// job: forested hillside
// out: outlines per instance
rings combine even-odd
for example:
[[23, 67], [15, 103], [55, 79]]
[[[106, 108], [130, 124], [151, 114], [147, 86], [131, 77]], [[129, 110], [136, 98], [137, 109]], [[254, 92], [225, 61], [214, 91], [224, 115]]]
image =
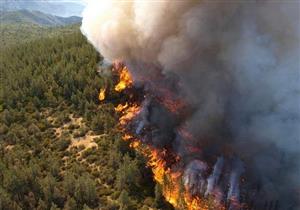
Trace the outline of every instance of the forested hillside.
[[[21, 10], [22, 11], [4, 12], [0, 12], [0, 45], [2, 50], [7, 47], [11, 47], [13, 44], [17, 47], [22, 47], [21, 43], [27, 42], [42, 38], [49, 37], [54, 37], [62, 35], [60, 34], [72, 33], [76, 29], [78, 29], [79, 25], [80, 18], [76, 17], [64, 18], [50, 15], [39, 12], [32, 12]], [[30, 44], [34, 45], [34, 41]], [[78, 24], [72, 24], [76, 22]], [[69, 25], [67, 26], [61, 26], [63, 25]]]
[[[64, 34], [73, 33], [74, 29], [78, 28], [78, 25], [72, 25], [64, 27], [46, 27], [34, 24], [29, 23], [15, 24], [8, 24], [2, 23], [4, 24], [0, 24], [0, 35], [1, 33], [0, 40], [1, 50], [3, 50], [8, 47], [12, 47], [13, 44], [16, 47], [23, 47], [22, 43], [26, 42], [30, 42], [39, 39], [47, 37], [56, 37], [62, 34]], [[36, 43], [32, 42], [31, 44], [33, 45]]]
[[74, 16], [68, 17], [61, 17], [43, 13], [39, 11], [19, 10], [17, 11], [0, 11], [0, 20], [1, 24], [34, 24], [44, 26], [63, 26], [65, 25], [78, 23], [82, 20], [80, 19], [82, 18]]
[[20, 40], [1, 48], [1, 63], [0, 134], [0, 209], [6, 210], [23, 209], [53, 210], [60, 209], [100, 209], [107, 210], [120, 209], [124, 210], [147, 209], [169, 209], [170, 207], [163, 201], [160, 187], [153, 184], [151, 170], [146, 168], [144, 158], [130, 149], [128, 144], [121, 139], [121, 134], [117, 127], [117, 115], [113, 109], [122, 96], [108, 88], [108, 99], [104, 104], [98, 101], [99, 89], [105, 85], [112, 88], [112, 78], [97, 75], [98, 64], [101, 59], [93, 48], [85, 39], [78, 30], [74, 27], [58, 30], [50, 37], [46, 34], [37, 38], [31, 38], [24, 41]]
[[81, 13], [84, 7], [80, 2], [80, 0], [62, 0], [64, 1], [56, 0], [1, 0], [0, 3], [0, 11], [12, 11], [25, 9], [28, 10], [33, 11], [37, 10], [45, 13], [55, 15], [67, 17], [68, 16], [72, 16], [74, 15], [79, 16]]

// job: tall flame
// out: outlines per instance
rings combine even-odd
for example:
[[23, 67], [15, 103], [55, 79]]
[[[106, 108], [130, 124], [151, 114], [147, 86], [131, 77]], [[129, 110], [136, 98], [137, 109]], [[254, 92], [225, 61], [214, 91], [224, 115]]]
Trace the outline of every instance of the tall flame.
[[123, 126], [132, 119], [139, 113], [140, 109], [140, 108], [137, 104], [133, 104], [133, 105], [128, 107], [122, 111], [122, 115], [119, 120], [120, 125], [124, 125]]
[[[151, 168], [154, 176], [152, 178], [163, 187], [163, 194], [166, 200], [176, 208], [191, 210], [225, 210], [225, 208], [212, 199], [207, 198], [203, 199], [196, 196], [192, 196], [184, 186], [182, 180], [183, 175], [181, 171], [175, 171], [168, 166], [167, 159], [172, 159], [173, 162], [179, 162], [180, 157], [171, 155], [164, 149], [159, 150], [148, 145], [144, 145], [140, 140], [136, 139], [133, 135], [126, 132], [125, 126], [139, 114], [141, 110], [140, 104], [127, 102], [124, 104], [120, 104], [115, 107], [116, 112], [120, 113], [119, 123], [125, 134], [123, 136], [123, 141], [130, 141], [130, 147], [138, 151], [147, 157], [148, 161], [147, 166]], [[119, 63], [114, 66], [114, 70], [119, 74], [119, 81], [115, 86], [114, 91], [121, 92], [130, 87], [134, 83], [127, 67]], [[172, 101], [165, 99], [161, 102], [164, 103], [169, 110], [175, 112], [178, 108], [182, 108], [184, 105], [179, 101]], [[103, 95], [105, 91], [100, 91], [99, 100], [101, 92]], [[189, 134], [183, 133], [187, 135]]]
[[127, 88], [127, 87], [131, 86], [133, 81], [132, 82], [132, 78], [129, 72], [127, 67], [125, 66], [119, 70], [118, 68], [119, 78], [119, 82], [115, 87], [115, 91], [120, 92]]

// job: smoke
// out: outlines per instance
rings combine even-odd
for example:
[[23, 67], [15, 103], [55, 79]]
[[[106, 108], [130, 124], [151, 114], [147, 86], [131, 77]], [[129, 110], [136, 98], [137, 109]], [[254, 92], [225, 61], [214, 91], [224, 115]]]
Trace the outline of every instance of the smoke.
[[[257, 180], [260, 184], [261, 194], [280, 200], [281, 204], [280, 209], [295, 209], [299, 207], [300, 175], [300, 51], [300, 3], [296, 1], [207, 1], [176, 1], [166, 0], [164, 1], [90, 1], [83, 13], [82, 32], [101, 54], [110, 61], [121, 60], [128, 65], [135, 79], [147, 77], [153, 79], [159, 70], [165, 75], [176, 75], [180, 82], [179, 96], [190, 103], [195, 108], [193, 114], [183, 122], [185, 126], [197, 140], [188, 143], [202, 147], [204, 156], [207, 154], [220, 156], [225, 153], [237, 157], [246, 163], [245, 170], [251, 180]], [[220, 176], [219, 168], [224, 163], [218, 163], [210, 179], [210, 186]], [[195, 159], [190, 170], [201, 171], [203, 167]], [[230, 176], [232, 181], [245, 169], [238, 169]], [[236, 194], [238, 187], [232, 185], [231, 194]], [[159, 81], [152, 84], [161, 85]], [[180, 141], [180, 145], [186, 144]], [[207, 192], [212, 191], [210, 187]]]

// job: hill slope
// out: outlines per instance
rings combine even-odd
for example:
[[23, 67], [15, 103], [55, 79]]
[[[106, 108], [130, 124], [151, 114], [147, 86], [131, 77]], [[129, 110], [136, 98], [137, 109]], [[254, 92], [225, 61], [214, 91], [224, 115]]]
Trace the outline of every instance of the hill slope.
[[[161, 190], [158, 186], [155, 191], [150, 169], [145, 168], [145, 161], [142, 156], [129, 148], [129, 143], [122, 140], [120, 131], [116, 128], [118, 117], [113, 108], [120, 103], [122, 95], [113, 91], [113, 81], [110, 77], [99, 76], [96, 71], [98, 64], [101, 59], [97, 53], [77, 29], [66, 34], [59, 31], [51, 37], [45, 36], [25, 42], [20, 42], [18, 46], [9, 46], [5, 49], [0, 48], [1, 56], [0, 96], [0, 209], [23, 210], [66, 209], [78, 210], [87, 209], [115, 210], [119, 209], [144, 210], [169, 209], [162, 199]], [[98, 90], [107, 86], [107, 100], [101, 104], [98, 100]]]
[[1, 0], [0, 3], [0, 10], [5, 11], [24, 10], [22, 9], [33, 11], [31, 10], [36, 10], [53, 15], [64, 16], [64, 17], [76, 15], [76, 16], [80, 16], [81, 13], [84, 7], [81, 3], [76, 3], [76, 1], [69, 2], [65, 1], [56, 1], [40, 0], [36, 1], [28, 0]]
[[[79, 25], [73, 25], [61, 27], [48, 27], [27, 23], [20, 23], [18, 24], [0, 24], [0, 34], [1, 32], [0, 40], [0, 44], [2, 49], [5, 49], [12, 46], [20, 45], [20, 44], [47, 37], [53, 37], [64, 34], [68, 34], [73, 32], [75, 28], [79, 28]], [[34, 43], [31, 44], [34, 45]]]
[[76, 16], [66, 17], [61, 17], [43, 13], [39, 11], [20, 10], [18, 11], [9, 11], [5, 12], [5, 11], [0, 12], [0, 20], [1, 24], [8, 24], [27, 23], [45, 26], [61, 26], [78, 23], [81, 21], [81, 18]]

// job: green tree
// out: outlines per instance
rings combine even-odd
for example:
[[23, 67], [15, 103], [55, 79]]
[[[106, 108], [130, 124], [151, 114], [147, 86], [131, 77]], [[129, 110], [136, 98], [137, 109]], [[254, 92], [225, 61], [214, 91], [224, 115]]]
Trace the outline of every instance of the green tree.
[[120, 206], [120, 210], [127, 210], [130, 204], [130, 199], [127, 191], [126, 190], [122, 190], [122, 191], [118, 199]]
[[137, 162], [135, 160], [131, 160], [131, 158], [127, 155], [125, 155], [123, 159], [123, 163], [120, 166], [117, 172], [116, 188], [120, 191], [123, 189], [127, 190], [130, 194], [131, 193], [135, 192], [138, 187], [138, 185], [140, 177], [140, 173], [137, 166]]
[[48, 207], [49, 206], [50, 206], [54, 198], [54, 190], [56, 183], [56, 182], [53, 176], [52, 175], [48, 175], [43, 180], [42, 179], [40, 184], [42, 189], [44, 200]]
[[69, 172], [65, 174], [63, 184], [64, 189], [68, 195], [73, 196], [75, 191], [75, 186], [76, 180], [73, 174], [74, 173]]
[[79, 178], [76, 183], [75, 194], [75, 198], [78, 203], [82, 205], [87, 204], [90, 206], [96, 205], [95, 204], [97, 200], [96, 186], [94, 180], [92, 180], [89, 176], [85, 175], [80, 177]]
[[155, 194], [154, 207], [157, 208], [161, 208], [163, 204], [163, 198], [162, 189], [161, 185], [157, 183], [155, 186]]
[[60, 207], [59, 209], [55, 203], [52, 203], [51, 206], [50, 210], [60, 210]]
[[39, 199], [38, 203], [37, 210], [43, 210], [47, 209], [47, 205], [43, 200]]
[[66, 201], [64, 206], [64, 210], [76, 210], [77, 208], [76, 200], [72, 197], [68, 196], [67, 201]]
[[88, 205], [84, 204], [83, 209], [84, 210], [92, 210]]

